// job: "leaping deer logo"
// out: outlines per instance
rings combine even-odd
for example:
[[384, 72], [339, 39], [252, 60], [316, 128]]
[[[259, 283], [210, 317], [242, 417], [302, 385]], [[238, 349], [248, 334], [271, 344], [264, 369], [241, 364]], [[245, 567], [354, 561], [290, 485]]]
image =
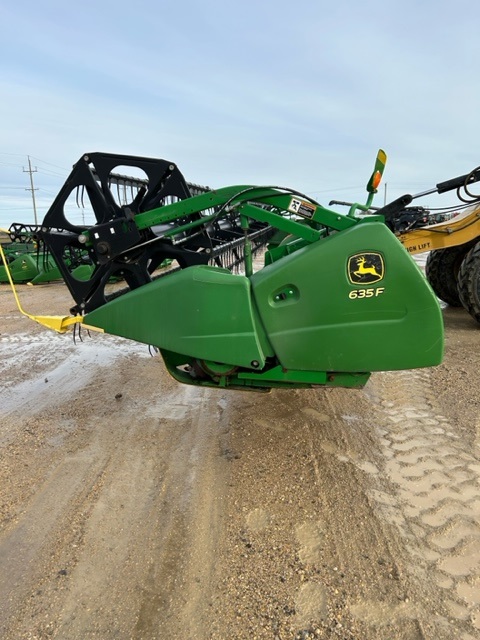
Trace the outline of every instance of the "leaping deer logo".
[[362, 253], [349, 257], [348, 272], [350, 281], [354, 284], [370, 284], [382, 280], [384, 276], [384, 267], [382, 255], [378, 253]]
[[365, 267], [366, 259], [364, 256], [357, 258], [356, 261], [358, 266], [357, 270], [353, 272], [356, 276], [360, 276], [366, 274], [370, 274], [378, 278], [382, 278], [381, 274], [377, 273], [376, 269], [374, 265], [366, 266]]

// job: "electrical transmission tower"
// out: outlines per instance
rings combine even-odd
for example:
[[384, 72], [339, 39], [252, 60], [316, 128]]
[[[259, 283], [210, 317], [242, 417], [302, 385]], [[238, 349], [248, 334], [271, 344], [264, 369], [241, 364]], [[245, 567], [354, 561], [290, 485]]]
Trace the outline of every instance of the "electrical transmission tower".
[[35, 196], [35, 191], [39, 189], [34, 188], [33, 179], [33, 173], [37, 172], [37, 167], [34, 169], [32, 169], [30, 158], [30, 156], [27, 156], [28, 160], [28, 169], [23, 168], [23, 172], [29, 173], [30, 179], [30, 188], [26, 188], [27, 191], [31, 191], [33, 204], [34, 217], [35, 225], [39, 224], [38, 223], [37, 218], [37, 214]]

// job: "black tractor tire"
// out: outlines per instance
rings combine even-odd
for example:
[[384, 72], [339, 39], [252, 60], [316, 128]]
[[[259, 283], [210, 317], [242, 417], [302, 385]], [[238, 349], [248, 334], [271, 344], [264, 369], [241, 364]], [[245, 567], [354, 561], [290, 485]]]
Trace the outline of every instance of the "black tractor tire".
[[460, 300], [465, 308], [476, 321], [480, 323], [480, 241], [472, 247], [463, 260], [458, 275], [458, 289]]
[[457, 277], [463, 260], [472, 246], [472, 242], [471, 243], [431, 251], [427, 258], [425, 269], [427, 279], [437, 297], [444, 302], [453, 307], [461, 307], [463, 303], [460, 298], [457, 283]]

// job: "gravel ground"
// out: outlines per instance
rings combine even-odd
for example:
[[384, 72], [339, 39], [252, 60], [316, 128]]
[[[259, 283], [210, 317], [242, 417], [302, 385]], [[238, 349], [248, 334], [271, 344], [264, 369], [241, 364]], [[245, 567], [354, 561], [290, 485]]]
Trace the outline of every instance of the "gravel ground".
[[[364, 640], [473, 640], [480, 637], [480, 428], [478, 391], [480, 379], [479, 326], [462, 310], [445, 308], [446, 352], [444, 363], [435, 369], [374, 374], [364, 389], [274, 391], [269, 394], [217, 391], [179, 385], [168, 376], [159, 357], [151, 357], [144, 346], [96, 334], [74, 344], [70, 335], [59, 336], [18, 315], [9, 288], [0, 288], [0, 368], [2, 383], [0, 446], [0, 637], [4, 640], [60, 638], [67, 640], [259, 639], [334, 638]], [[19, 288], [23, 302], [30, 313], [67, 313], [71, 301], [63, 284]]]

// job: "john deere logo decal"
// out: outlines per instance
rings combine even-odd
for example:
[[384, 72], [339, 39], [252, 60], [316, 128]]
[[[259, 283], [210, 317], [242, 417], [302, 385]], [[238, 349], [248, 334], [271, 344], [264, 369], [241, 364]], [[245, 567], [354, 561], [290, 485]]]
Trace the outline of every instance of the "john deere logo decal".
[[381, 281], [384, 277], [384, 264], [382, 255], [374, 252], [367, 252], [363, 253], [358, 253], [352, 256], [348, 260], [348, 268], [347, 270], [349, 279], [352, 284], [372, 284]]

